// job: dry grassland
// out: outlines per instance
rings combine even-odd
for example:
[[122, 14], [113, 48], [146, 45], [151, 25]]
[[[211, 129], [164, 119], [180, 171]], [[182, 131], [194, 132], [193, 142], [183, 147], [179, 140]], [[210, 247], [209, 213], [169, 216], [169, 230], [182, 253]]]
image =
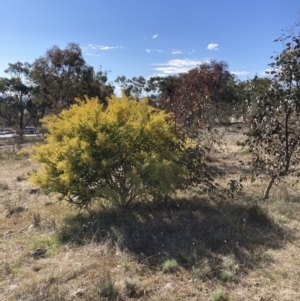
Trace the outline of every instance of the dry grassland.
[[[260, 200], [265, 183], [264, 178], [252, 183], [244, 182], [244, 190], [234, 198], [218, 192], [207, 195], [196, 189], [179, 194], [166, 204], [137, 205], [131, 210], [123, 212], [115, 208], [100, 210], [96, 207], [87, 214], [77, 215], [76, 210], [64, 203], [56, 203], [56, 196], [47, 196], [27, 181], [26, 174], [40, 167], [25, 156], [17, 156], [12, 146], [1, 146], [0, 155], [0, 300], [38, 301], [51, 300], [183, 300], [242, 301], [246, 300], [269, 301], [289, 301], [300, 300], [300, 269], [299, 260], [300, 232], [299, 215], [300, 211], [299, 186], [281, 183], [273, 189], [271, 199], [265, 203]], [[241, 174], [251, 174], [247, 165], [241, 165], [239, 161], [247, 162], [249, 156], [235, 143], [243, 138], [241, 130], [223, 130], [223, 149], [209, 158], [218, 182], [225, 187], [230, 179], [238, 179]]]

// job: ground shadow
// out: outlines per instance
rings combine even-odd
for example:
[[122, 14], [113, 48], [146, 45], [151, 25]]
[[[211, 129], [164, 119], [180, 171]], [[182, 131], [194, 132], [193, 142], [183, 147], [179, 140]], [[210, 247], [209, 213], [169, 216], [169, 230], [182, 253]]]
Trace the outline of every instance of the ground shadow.
[[159, 203], [151, 206], [141, 205], [123, 212], [116, 209], [103, 210], [65, 219], [64, 225], [59, 232], [59, 240], [63, 243], [85, 244], [91, 242], [100, 242], [108, 237], [120, 247], [128, 250], [135, 255], [136, 259], [152, 268], [158, 268], [166, 259], [174, 259], [183, 267], [189, 269], [196, 268], [205, 269], [204, 264], [210, 268], [207, 276], [213, 277], [219, 274], [222, 267], [222, 257], [234, 257], [235, 262], [241, 267], [243, 272], [261, 264], [265, 250], [281, 248], [288, 239], [292, 241], [292, 235], [275, 223], [261, 207], [254, 205], [246, 205], [230, 202], [213, 201], [207, 198], [197, 196], [190, 199], [182, 199], [170, 200], [167, 204]]
[[247, 164], [250, 158], [241, 160], [235, 157], [230, 158], [226, 158], [226, 156], [221, 159], [216, 158], [214, 157], [209, 164], [211, 174], [217, 179], [219, 177], [223, 177], [226, 175], [236, 175], [251, 176], [253, 175], [253, 171]]

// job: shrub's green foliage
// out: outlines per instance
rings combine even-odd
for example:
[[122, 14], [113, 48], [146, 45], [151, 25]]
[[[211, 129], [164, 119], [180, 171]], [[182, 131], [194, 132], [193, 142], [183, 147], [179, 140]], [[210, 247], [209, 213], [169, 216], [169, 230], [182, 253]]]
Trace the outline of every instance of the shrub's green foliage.
[[172, 116], [162, 111], [149, 106], [146, 101], [137, 102], [125, 97], [121, 98], [113, 97], [108, 102], [108, 106], [104, 109], [97, 99], [87, 99], [83, 101], [79, 101], [68, 110], [64, 110], [57, 116], [48, 116], [42, 122], [49, 131], [45, 144], [34, 147], [34, 158], [44, 166], [43, 172], [32, 174], [33, 181], [47, 191], [60, 193], [62, 197], [81, 208], [86, 208], [94, 201], [99, 201], [103, 204], [107, 203], [122, 206], [126, 206], [133, 201], [152, 200], [168, 195], [177, 189], [201, 182], [210, 181], [203, 171], [203, 166], [201, 162], [203, 155], [192, 141], [186, 140], [179, 140], [172, 131], [173, 125]]

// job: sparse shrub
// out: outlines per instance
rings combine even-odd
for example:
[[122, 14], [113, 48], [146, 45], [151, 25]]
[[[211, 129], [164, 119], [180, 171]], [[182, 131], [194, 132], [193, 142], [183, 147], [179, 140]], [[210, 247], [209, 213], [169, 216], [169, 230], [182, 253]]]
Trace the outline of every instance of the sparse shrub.
[[169, 259], [165, 261], [164, 261], [162, 265], [162, 270], [163, 268], [164, 273], [171, 273], [175, 272], [178, 267], [178, 264], [176, 260], [174, 259]]
[[198, 130], [197, 132], [198, 136], [197, 137], [197, 141], [202, 147], [205, 151], [205, 158], [208, 162], [212, 162], [215, 155], [222, 152], [224, 150], [223, 148], [222, 141], [223, 135], [216, 129], [214, 129], [210, 131], [202, 130]]
[[173, 132], [173, 120], [171, 115], [152, 107], [145, 101], [137, 102], [131, 99], [112, 97], [105, 109], [97, 99], [88, 99], [79, 102], [68, 110], [63, 110], [59, 116], [48, 116], [43, 120], [43, 124], [49, 131], [45, 144], [34, 147], [34, 158], [43, 165], [45, 171], [32, 174], [32, 180], [47, 192], [57, 192], [70, 203], [75, 205], [82, 209], [86, 209], [94, 201], [98, 201], [102, 204], [106, 202], [119, 206], [126, 207], [132, 202], [159, 199], [179, 189], [197, 183], [211, 183], [210, 178], [206, 175], [202, 161], [204, 154], [190, 139], [177, 138]]
[[214, 292], [212, 295], [212, 296], [211, 300], [214, 301], [230, 301], [229, 297], [222, 291], [216, 291], [218, 292]]

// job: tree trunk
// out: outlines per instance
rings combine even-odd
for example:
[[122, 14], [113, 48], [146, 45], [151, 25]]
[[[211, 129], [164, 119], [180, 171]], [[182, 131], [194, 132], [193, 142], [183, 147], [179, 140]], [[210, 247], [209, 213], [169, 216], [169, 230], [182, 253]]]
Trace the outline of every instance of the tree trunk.
[[24, 126], [24, 108], [20, 108], [19, 115], [19, 126], [20, 130], [23, 130]]
[[278, 177], [276, 176], [272, 176], [272, 177], [269, 182], [266, 189], [265, 189], [263, 197], [263, 200], [267, 200], [269, 198], [269, 194], [272, 187], [276, 178]]

